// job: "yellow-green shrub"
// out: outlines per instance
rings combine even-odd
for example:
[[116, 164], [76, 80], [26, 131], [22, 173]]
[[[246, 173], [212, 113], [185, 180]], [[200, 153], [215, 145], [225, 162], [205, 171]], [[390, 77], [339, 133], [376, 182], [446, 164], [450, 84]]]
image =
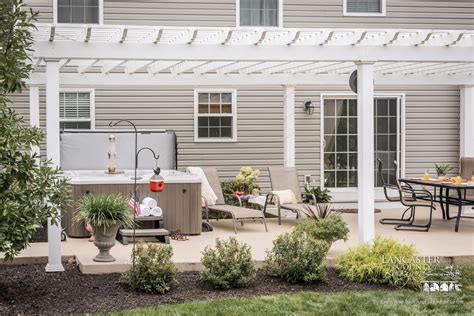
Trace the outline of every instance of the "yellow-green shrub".
[[361, 245], [350, 249], [337, 258], [336, 268], [342, 276], [352, 281], [385, 284], [401, 287], [407, 287], [413, 289], [418, 289], [425, 278], [428, 270], [428, 265], [420, 259], [416, 258], [416, 251], [413, 245], [405, 245], [391, 239], [378, 236], [374, 241], [373, 245], [367, 244]]

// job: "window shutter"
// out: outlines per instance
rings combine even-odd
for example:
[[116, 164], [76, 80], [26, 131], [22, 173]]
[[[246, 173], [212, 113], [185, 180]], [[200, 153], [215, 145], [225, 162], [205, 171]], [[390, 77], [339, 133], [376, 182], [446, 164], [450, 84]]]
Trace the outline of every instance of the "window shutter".
[[354, 13], [381, 13], [382, 11], [381, 4], [381, 0], [346, 0], [347, 2], [347, 12]]

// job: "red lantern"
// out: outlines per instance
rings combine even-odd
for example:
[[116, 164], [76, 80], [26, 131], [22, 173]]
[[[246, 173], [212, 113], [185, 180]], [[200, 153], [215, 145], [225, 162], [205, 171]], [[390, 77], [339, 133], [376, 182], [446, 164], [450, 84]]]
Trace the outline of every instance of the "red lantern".
[[164, 188], [164, 179], [160, 174], [160, 170], [161, 169], [157, 168], [152, 171], [154, 171], [154, 175], [150, 178], [149, 185], [151, 191], [154, 192], [163, 192]]

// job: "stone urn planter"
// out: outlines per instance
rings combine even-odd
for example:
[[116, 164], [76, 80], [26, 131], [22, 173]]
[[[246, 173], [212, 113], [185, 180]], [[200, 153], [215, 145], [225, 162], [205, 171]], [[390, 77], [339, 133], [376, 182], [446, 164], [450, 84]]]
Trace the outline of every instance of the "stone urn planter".
[[93, 244], [99, 249], [99, 253], [93, 259], [94, 261], [99, 262], [112, 262], [116, 260], [109, 252], [111, 248], [115, 245], [115, 241], [116, 237], [120, 224], [116, 224], [111, 226], [93, 226], [94, 235], [94, 239]]
[[94, 245], [99, 249], [99, 254], [92, 259], [97, 262], [111, 262], [116, 261], [114, 257], [110, 255], [110, 250], [115, 244], [115, 238], [116, 238], [119, 227], [130, 228], [134, 227], [135, 223], [132, 211], [128, 204], [128, 199], [121, 195], [98, 195], [88, 194], [83, 197], [79, 205], [79, 211], [74, 218], [78, 222], [84, 221], [92, 228]]

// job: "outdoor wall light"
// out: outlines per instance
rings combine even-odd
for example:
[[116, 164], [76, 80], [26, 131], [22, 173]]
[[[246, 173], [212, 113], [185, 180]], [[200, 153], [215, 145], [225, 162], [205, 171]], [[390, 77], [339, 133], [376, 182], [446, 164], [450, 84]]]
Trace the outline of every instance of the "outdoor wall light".
[[305, 111], [307, 115], [313, 115], [314, 113], [314, 106], [312, 102], [313, 101], [306, 101], [304, 104], [304, 111]]

